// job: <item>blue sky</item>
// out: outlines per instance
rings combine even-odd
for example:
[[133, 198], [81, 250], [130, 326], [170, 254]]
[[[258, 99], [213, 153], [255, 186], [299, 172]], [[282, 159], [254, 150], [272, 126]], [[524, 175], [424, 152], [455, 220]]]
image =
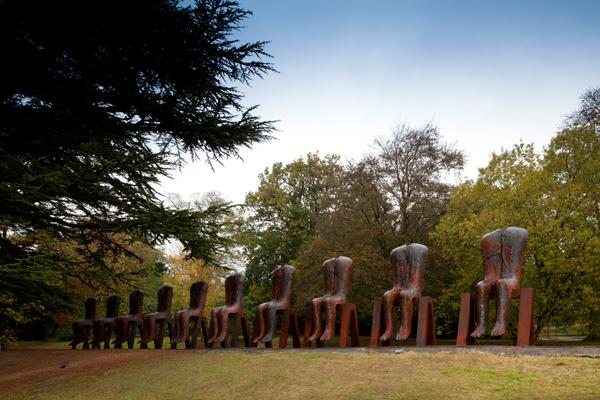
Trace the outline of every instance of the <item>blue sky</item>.
[[276, 140], [241, 152], [242, 160], [227, 160], [213, 171], [202, 161], [191, 163], [163, 183], [163, 192], [178, 192], [184, 197], [213, 190], [220, 191], [230, 200], [242, 202], [245, 192], [256, 189], [259, 173], [276, 161], [288, 162], [309, 152], [338, 153], [346, 159], [358, 159], [369, 150], [374, 137], [389, 134], [396, 123], [406, 122], [416, 126], [430, 121], [437, 124], [444, 139], [464, 150], [469, 158], [463, 177], [476, 178], [478, 168], [486, 165], [491, 153], [519, 142], [534, 142], [539, 150], [546, 146], [566, 115], [577, 108], [580, 95], [588, 88], [600, 86], [600, 1], [331, 1], [244, 0], [240, 4], [254, 13], [246, 22], [246, 28], [238, 34], [242, 40], [269, 40], [268, 50], [279, 73], [252, 82], [251, 88], [243, 88], [248, 105], [259, 104], [258, 115], [277, 121]]

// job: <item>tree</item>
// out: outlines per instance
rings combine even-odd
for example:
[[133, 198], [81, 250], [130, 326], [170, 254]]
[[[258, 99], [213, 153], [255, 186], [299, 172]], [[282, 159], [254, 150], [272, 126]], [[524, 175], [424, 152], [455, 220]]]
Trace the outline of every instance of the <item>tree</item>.
[[[237, 155], [237, 148], [268, 140], [274, 125], [255, 116], [255, 108], [242, 106], [243, 95], [236, 87], [273, 70], [265, 58], [265, 42], [242, 43], [233, 36], [249, 13], [232, 0], [199, 0], [192, 6], [183, 6], [174, 0], [114, 2], [110, 1], [39, 3], [8, 1], [0, 3], [0, 44], [5, 60], [0, 87], [0, 198], [1, 206], [0, 269], [11, 272], [0, 281], [0, 291], [18, 304], [39, 303], [61, 307], [68, 303], [68, 278], [83, 273], [68, 255], [40, 245], [41, 234], [60, 241], [79, 243], [77, 250], [89, 265], [99, 266], [89, 278], [100, 280], [111, 274], [111, 266], [104, 261], [111, 254], [133, 254], [120, 242], [113, 240], [115, 234], [153, 245], [174, 238], [180, 240], [187, 254], [214, 265], [221, 243], [214, 216], [224, 211], [215, 206], [203, 210], [173, 209], [165, 206], [155, 188], [160, 178], [185, 161], [186, 155], [196, 158], [203, 156], [210, 162]], [[17, 323], [17, 319], [3, 314], [2, 327]]]
[[[28, 340], [37, 340], [58, 334], [62, 340], [70, 340], [72, 336], [71, 323], [75, 315], [80, 317], [85, 299], [92, 297], [98, 298], [97, 315], [103, 315], [106, 297], [114, 293], [120, 295], [122, 310], [126, 309], [129, 294], [133, 287], [145, 291], [144, 312], [154, 311], [157, 305], [156, 292], [163, 283], [163, 276], [166, 271], [164, 256], [161, 252], [139, 241], [133, 242], [120, 233], [110, 238], [127, 249], [128, 254], [108, 255], [104, 261], [112, 270], [102, 270], [96, 265], [89, 264], [81, 254], [78, 243], [61, 241], [46, 235], [37, 239], [45, 251], [68, 256], [73, 264], [73, 274], [62, 276], [57, 273], [50, 281], [48, 273], [32, 277], [32, 279], [47, 279], [44, 283], [48, 285], [55, 285], [57, 292], [68, 287], [68, 292], [57, 298], [52, 297], [55, 293], [36, 293], [36, 298], [27, 303], [16, 302], [11, 292], [7, 291], [6, 302], [9, 306], [0, 308], [0, 312], [10, 313], [20, 321], [19, 326], [4, 325], [2, 330], [6, 345], [17, 337]], [[15, 268], [3, 268], [0, 268], [0, 280], [3, 286], [10, 288], [21, 281], [14, 279]], [[2, 322], [11, 321], [11, 318], [2, 318]]]
[[299, 258], [295, 292], [297, 299], [295, 305], [297, 312], [301, 313], [311, 300], [323, 292], [323, 283], [322, 262], [328, 258], [344, 255], [351, 257], [353, 261], [353, 270], [351, 298], [358, 308], [358, 314], [363, 327], [369, 323], [372, 309], [372, 300], [380, 297], [387, 288], [389, 272], [389, 251], [399, 244], [398, 232], [393, 227], [398, 216], [385, 194], [377, 185], [376, 172], [370, 162], [364, 160], [357, 163], [348, 163], [328, 196], [323, 197], [322, 208], [328, 211], [316, 217], [317, 235], [301, 247]]
[[432, 235], [441, 256], [448, 264], [454, 282], [446, 287], [436, 305], [436, 315], [444, 332], [454, 331], [458, 312], [458, 299], [461, 292], [469, 290], [482, 276], [482, 263], [479, 256], [479, 239], [485, 232], [512, 225], [529, 229], [529, 245], [522, 284], [536, 289], [536, 335], [545, 327], [580, 325], [591, 335], [600, 332], [600, 305], [595, 294], [600, 286], [600, 139], [588, 111], [594, 107], [586, 93], [580, 111], [582, 115], [569, 121], [589, 121], [584, 123], [570, 123], [554, 137], [546, 150], [540, 155], [535, 153], [532, 145], [521, 144], [493, 156], [486, 168], [481, 169], [477, 181], [463, 183], [454, 194], [448, 210]]
[[208, 285], [208, 289], [205, 304], [205, 310], [209, 310], [214, 307], [219, 303], [224, 303], [225, 297], [224, 289], [219, 271], [209, 266], [204, 265], [202, 261], [198, 260], [188, 259], [183, 255], [177, 255], [166, 258], [169, 267], [167, 272], [164, 276], [164, 283], [171, 285], [174, 289], [174, 294], [172, 306], [173, 310], [181, 310], [189, 308], [189, 290], [191, 285], [197, 281], [205, 281]]
[[465, 158], [463, 152], [441, 141], [438, 128], [430, 123], [418, 128], [414, 128], [404, 123], [396, 127], [390, 138], [380, 138], [375, 141], [376, 154], [374, 159], [379, 169], [378, 184], [385, 192], [399, 213], [399, 217], [395, 224], [405, 242], [427, 242], [427, 232], [431, 231], [444, 211], [449, 199], [449, 195], [452, 185], [443, 181], [447, 174], [461, 171], [464, 166]]
[[244, 249], [244, 255], [247, 259], [246, 268], [246, 276], [248, 284], [252, 283], [266, 288], [270, 288], [270, 273], [278, 264], [293, 263], [297, 259], [299, 250], [304, 243], [316, 236], [316, 228], [315, 219], [325, 211], [321, 206], [323, 197], [329, 194], [340, 168], [337, 156], [326, 156], [322, 158], [315, 154], [307, 154], [306, 159], [300, 158], [288, 164], [276, 163], [270, 169], [266, 169], [259, 177], [260, 181], [258, 190], [247, 194], [245, 204], [246, 216], [242, 222], [242, 233], [239, 239]]
[[[360, 162], [347, 164], [329, 195], [324, 197], [322, 208], [327, 211], [316, 218], [317, 236], [303, 247], [298, 278], [302, 285], [297, 292], [299, 302], [302, 306], [322, 290], [321, 262], [327, 258], [340, 255], [350, 256], [354, 261], [352, 299], [357, 305], [363, 328], [370, 323], [373, 300], [381, 297], [384, 291], [391, 287], [391, 279], [389, 271], [389, 254], [392, 249], [403, 244], [417, 242], [430, 245], [428, 236], [446, 209], [452, 185], [443, 181], [446, 174], [460, 171], [464, 163], [464, 156], [462, 152], [443, 142], [436, 127], [429, 125], [419, 128], [412, 128], [406, 124], [397, 127], [389, 138], [380, 138], [375, 141], [375, 153], [365, 156]], [[436, 294], [439, 289], [438, 266], [431, 257], [425, 290], [426, 294]], [[436, 274], [431, 274], [432, 266]]]
[[[487, 232], [509, 226], [519, 226], [530, 230], [528, 255], [531, 255], [532, 241], [535, 235], [527, 221], [534, 220], [539, 217], [539, 207], [532, 207], [539, 199], [539, 179], [533, 175], [538, 174], [540, 159], [535, 153], [532, 145], [521, 144], [499, 154], [493, 154], [487, 167], [480, 169], [479, 176], [475, 182], [467, 181], [458, 186], [452, 194], [452, 198], [447, 210], [431, 235], [433, 248], [445, 271], [436, 298], [436, 326], [443, 334], [451, 336], [455, 334], [458, 320], [460, 293], [469, 292], [483, 275], [480, 247], [481, 236]], [[522, 284], [529, 284], [530, 265], [528, 257]]]

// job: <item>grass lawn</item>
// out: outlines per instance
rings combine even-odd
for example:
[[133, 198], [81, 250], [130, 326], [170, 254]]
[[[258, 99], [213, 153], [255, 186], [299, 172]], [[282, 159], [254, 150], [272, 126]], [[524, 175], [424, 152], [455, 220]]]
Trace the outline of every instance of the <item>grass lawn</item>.
[[[57, 373], [49, 373], [12, 388], [0, 384], [0, 395], [5, 399], [176, 399], [227, 399], [231, 398], [250, 399], [531, 399], [591, 399], [600, 397], [600, 358], [529, 356], [504, 356], [482, 353], [449, 352], [437, 354], [409, 352], [399, 354], [381, 353], [356, 353], [289, 351], [271, 351], [252, 353], [236, 351], [112, 351], [76, 352], [45, 350], [24, 350], [21, 352], [56, 353], [63, 358], [75, 353], [87, 363], [95, 364], [95, 368], [68, 373], [70, 367], [62, 369], [54, 367]], [[108, 357], [128, 357], [128, 359], [102, 366]], [[14, 354], [5, 353], [12, 357], [18, 356], [18, 349]], [[7, 366], [14, 361], [5, 358]], [[36, 353], [29, 353], [34, 359]]]

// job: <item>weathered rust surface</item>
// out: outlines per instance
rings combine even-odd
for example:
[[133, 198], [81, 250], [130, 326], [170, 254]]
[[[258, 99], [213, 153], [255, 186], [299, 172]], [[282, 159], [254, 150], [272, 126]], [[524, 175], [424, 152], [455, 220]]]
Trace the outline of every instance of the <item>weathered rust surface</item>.
[[510, 227], [505, 229], [501, 229], [485, 234], [481, 241], [481, 250], [484, 266], [484, 279], [478, 283], [472, 294], [466, 293], [461, 296], [461, 305], [456, 344], [462, 346], [473, 344], [475, 339], [487, 334], [488, 312], [490, 298], [494, 298], [496, 302], [496, 322], [491, 331], [491, 336], [501, 336], [506, 333], [511, 306], [511, 299], [520, 299], [517, 345], [521, 346], [534, 345], [534, 291], [530, 288], [521, 288], [521, 277], [528, 240], [528, 231], [522, 228]]
[[474, 338], [470, 334], [474, 327], [474, 320], [472, 299], [470, 293], [465, 293], [461, 295], [460, 307], [459, 322], [457, 332], [456, 346], [463, 346], [470, 345], [474, 344]]
[[406, 339], [410, 336], [412, 329], [412, 318], [414, 309], [414, 305], [418, 305], [420, 300], [423, 285], [425, 268], [428, 256], [428, 247], [417, 243], [413, 243], [409, 245], [403, 245], [394, 249], [390, 254], [391, 268], [393, 279], [393, 288], [384, 293], [384, 330], [378, 339], [382, 342], [386, 342], [390, 340], [393, 327], [392, 314], [394, 306], [398, 305], [400, 309], [400, 326], [395, 338], [400, 341]]
[[520, 298], [519, 317], [517, 339], [517, 346], [530, 346], [535, 345], [534, 326], [534, 290], [531, 288], [522, 288]]
[[433, 301], [431, 297], [427, 296], [422, 296], [419, 301], [418, 316], [418, 322], [416, 338], [416, 347], [422, 347], [436, 344], [435, 329], [433, 306]]
[[[520, 291], [519, 319], [518, 323], [517, 342], [517, 346], [531, 346], [535, 345], [534, 328], [534, 290], [531, 288], [522, 288]], [[475, 317], [472, 297], [470, 293], [465, 293], [461, 295], [461, 302], [459, 320], [456, 343], [457, 346], [475, 345], [475, 340], [469, 333], [473, 330]]]
[[102, 341], [104, 344], [104, 349], [109, 349], [112, 333], [115, 328], [121, 300], [119, 296], [114, 294], [107, 299], [106, 312], [106, 316], [98, 319], [94, 321], [94, 348], [100, 348]]
[[382, 301], [376, 300], [373, 304], [371, 331], [369, 347], [373, 348], [377, 346], [379, 342], [379, 338], [383, 332], [384, 326], [383, 328], [382, 322], [384, 319]]
[[290, 309], [288, 313], [283, 315], [282, 326], [280, 331], [279, 342], [279, 348], [287, 348], [288, 337], [291, 332], [292, 338], [292, 344], [295, 349], [301, 347], [300, 336], [300, 329], [297, 317], [295, 313]]
[[475, 315], [475, 327], [471, 334], [475, 339], [487, 334], [488, 312], [490, 297], [495, 294], [496, 302], [496, 322], [491, 331], [491, 336], [499, 337], [506, 333], [511, 305], [511, 298], [520, 298], [520, 291], [521, 277], [525, 254], [528, 242], [528, 231], [522, 228], [510, 227], [505, 229], [501, 229], [485, 234], [481, 241], [481, 249], [484, 266], [484, 279], [477, 284], [474, 291]]
[[73, 331], [73, 339], [70, 344], [72, 349], [76, 349], [78, 344], [83, 342], [83, 349], [90, 350], [90, 345], [89, 341], [96, 315], [96, 299], [91, 297], [84, 302], [85, 314], [84, 319], [73, 323], [72, 325]]
[[[148, 342], [154, 341], [154, 349], [162, 349], [163, 340], [164, 338], [165, 330], [168, 326], [170, 335], [173, 336], [173, 330], [172, 321], [170, 317], [173, 292], [173, 288], [167, 284], [158, 289], [157, 295], [158, 303], [156, 312], [148, 313], [143, 316], [143, 324], [144, 326], [142, 338], [140, 342], [142, 348], [147, 348]], [[157, 325], [159, 325], [159, 329], [157, 331]]]
[[247, 348], [250, 346], [245, 316], [242, 308], [242, 304], [244, 293], [244, 275], [240, 273], [236, 273], [226, 278], [225, 283], [226, 305], [211, 309], [210, 336], [208, 343], [209, 348], [215, 343], [220, 343], [222, 347], [226, 347], [226, 340], [229, 333], [229, 320], [232, 319], [231, 346], [236, 348], [237, 344], [240, 326], [241, 326], [244, 339], [244, 344]]
[[115, 348], [122, 348], [122, 345], [125, 341], [130, 349], [134, 348], [134, 344], [136, 329], [139, 329], [140, 337], [144, 337], [143, 326], [143, 319], [142, 314], [144, 293], [142, 290], [136, 289], [130, 293], [129, 300], [129, 313], [118, 317], [116, 323], [116, 337], [113, 343]]
[[290, 310], [293, 278], [295, 271], [294, 267], [287, 265], [283, 265], [276, 268], [272, 273], [272, 300], [261, 304], [258, 307], [255, 321], [253, 345], [257, 345], [260, 341], [264, 342], [266, 347], [271, 347], [271, 343], [276, 331], [277, 321], [277, 312], [281, 315], [282, 320], [279, 345], [280, 348], [284, 348], [287, 344], [287, 338], [291, 326], [294, 343], [294, 347], [299, 347], [299, 335], [297, 322], [295, 314]]
[[[198, 348], [198, 338], [200, 327], [202, 330], [202, 334], [204, 339], [205, 347], [207, 347], [208, 335], [204, 310], [208, 289], [208, 284], [203, 281], [197, 281], [192, 284], [190, 288], [190, 296], [189, 309], [178, 311], [175, 317], [175, 323], [174, 336], [171, 341], [171, 348], [176, 348], [177, 344], [184, 342], [187, 349], [194, 349]], [[190, 339], [190, 323], [193, 323], [192, 330], [192, 334]]]
[[[339, 343], [340, 347], [345, 347], [350, 329], [352, 334], [353, 345], [358, 345], [358, 331], [356, 307], [348, 302], [348, 297], [351, 287], [352, 265], [352, 261], [349, 257], [340, 256], [340, 257], [328, 259], [323, 264], [323, 268], [325, 292], [324, 296], [313, 299], [311, 303], [312, 315], [306, 320], [304, 346], [309, 347], [312, 342], [316, 342], [317, 347], [321, 346], [335, 335], [336, 310], [341, 313], [340, 335], [340, 339]], [[325, 308], [326, 314], [325, 330], [322, 329], [322, 316], [323, 308]], [[309, 337], [305, 336], [307, 332], [313, 332]]]

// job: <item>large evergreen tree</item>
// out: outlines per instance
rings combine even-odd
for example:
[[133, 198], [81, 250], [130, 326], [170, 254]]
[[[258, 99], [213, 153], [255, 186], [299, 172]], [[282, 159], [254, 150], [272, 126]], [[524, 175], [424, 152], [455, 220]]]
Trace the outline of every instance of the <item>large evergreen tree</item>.
[[[221, 205], [198, 211], [166, 208], [156, 190], [157, 181], [185, 161], [185, 156], [213, 161], [236, 155], [239, 147], [267, 140], [273, 125], [256, 117], [253, 107], [242, 106], [243, 95], [236, 86], [273, 70], [266, 60], [265, 42], [239, 42], [234, 36], [249, 13], [232, 0], [199, 0], [189, 7], [172, 0], [146, 1], [72, 1], [50, 2], [8, 1], [0, 2], [0, 47], [3, 57], [3, 71], [0, 77], [0, 215], [0, 309], [0, 327], [4, 331], [22, 318], [24, 306], [34, 314], [68, 302], [68, 281], [90, 275], [97, 279], [109, 279], [111, 274], [107, 256], [128, 250], [114, 239], [116, 233], [151, 244], [174, 238], [180, 240], [189, 254], [210, 264], [224, 243], [219, 231]], [[49, 244], [54, 240], [75, 243], [80, 254], [73, 258]]]

